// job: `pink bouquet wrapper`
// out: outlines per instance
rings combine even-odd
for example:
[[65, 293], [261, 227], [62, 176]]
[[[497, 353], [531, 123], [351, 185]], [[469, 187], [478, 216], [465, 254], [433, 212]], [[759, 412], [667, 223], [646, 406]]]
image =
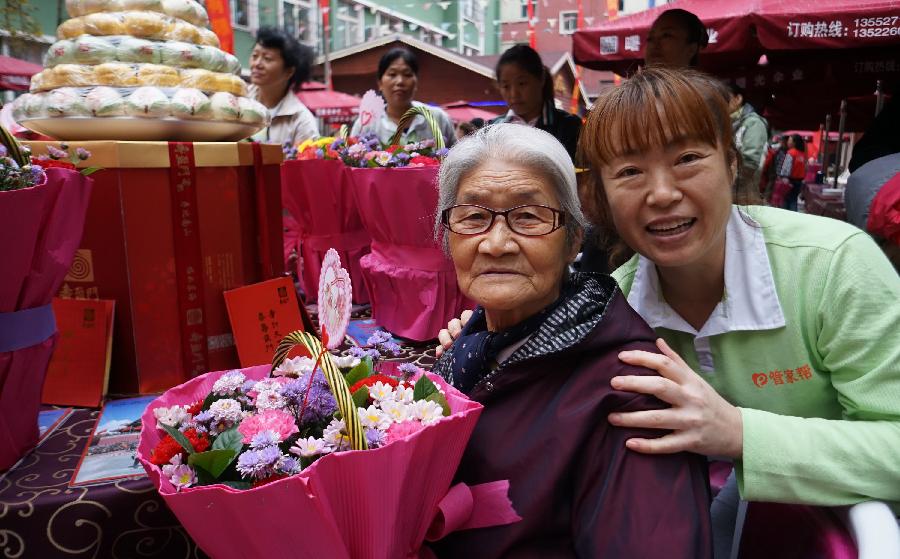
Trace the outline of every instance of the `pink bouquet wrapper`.
[[449, 320], [460, 315], [461, 311], [475, 306], [459, 290], [454, 266], [434, 238], [434, 218], [437, 207], [438, 194], [436, 185], [438, 166], [413, 168], [353, 168], [348, 171], [353, 176], [354, 192], [362, 221], [372, 238], [371, 251], [360, 262], [369, 292], [373, 318], [378, 325], [399, 336], [418, 341], [433, 339]]
[[[153, 413], [154, 408], [192, 403], [204, 397], [222, 372], [205, 374], [168, 391], [149, 405], [142, 418], [142, 430], [137, 455], [162, 497], [200, 547], [212, 557], [368, 558], [390, 559], [429, 556], [423, 545], [427, 535], [434, 540], [453, 530], [506, 524], [519, 520], [506, 497], [506, 480], [468, 488], [451, 484], [463, 452], [483, 407], [467, 398], [434, 375], [428, 376], [445, 391], [452, 415], [377, 449], [326, 455], [299, 474], [252, 489], [240, 491], [221, 485], [191, 488], [177, 492], [157, 467], [149, 462], [149, 455], [160, 439]], [[258, 366], [241, 370], [250, 379], [262, 379], [268, 374], [269, 366]]]
[[0, 236], [3, 240], [2, 269], [0, 276], [0, 348], [22, 344], [10, 343], [11, 338], [23, 334], [23, 329], [35, 327], [43, 330], [42, 340], [29, 346], [5, 351], [0, 349], [0, 471], [6, 470], [35, 445], [38, 439], [37, 420], [46, 370], [56, 342], [55, 326], [47, 325], [46, 314], [43, 328], [36, 322], [24, 327], [11, 313], [33, 310], [39, 311], [51, 303], [70, 267], [81, 238], [93, 181], [75, 171], [51, 167], [46, 172], [48, 180], [44, 184], [23, 190], [0, 192]]
[[360, 259], [369, 253], [370, 235], [363, 227], [353, 194], [348, 170], [342, 162], [329, 160], [286, 161], [282, 166], [282, 199], [285, 207], [296, 221], [299, 237], [297, 241], [302, 262], [302, 283], [306, 289], [308, 302], [315, 302], [321, 263], [328, 249], [333, 248], [338, 251], [341, 261], [350, 274], [353, 288], [353, 302], [360, 304], [369, 302], [359, 264]]

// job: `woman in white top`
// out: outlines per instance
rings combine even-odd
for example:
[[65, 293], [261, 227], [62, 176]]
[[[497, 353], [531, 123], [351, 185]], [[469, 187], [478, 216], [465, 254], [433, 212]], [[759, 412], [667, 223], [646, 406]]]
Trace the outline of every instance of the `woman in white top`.
[[310, 49], [282, 31], [271, 27], [259, 28], [255, 45], [250, 55], [251, 84], [249, 88], [250, 95], [269, 109], [271, 125], [257, 133], [252, 139], [266, 143], [289, 144], [294, 146], [308, 139], [319, 137], [318, 123], [314, 115], [300, 102], [295, 93], [309, 77], [312, 54]]
[[[363, 127], [359, 119], [355, 121], [351, 130], [351, 136], [357, 136], [366, 131], [375, 132], [382, 143], [388, 143], [397, 130], [397, 124], [405, 112], [413, 106], [426, 106], [433, 114], [440, 130], [446, 147], [452, 146], [456, 140], [453, 124], [447, 114], [438, 107], [428, 106], [413, 99], [416, 93], [418, 77], [418, 64], [415, 55], [410, 51], [403, 48], [393, 48], [384, 55], [379, 62], [376, 84], [386, 103], [385, 113], [378, 120]], [[417, 114], [400, 138], [401, 144], [434, 138], [430, 127], [423, 116]]]

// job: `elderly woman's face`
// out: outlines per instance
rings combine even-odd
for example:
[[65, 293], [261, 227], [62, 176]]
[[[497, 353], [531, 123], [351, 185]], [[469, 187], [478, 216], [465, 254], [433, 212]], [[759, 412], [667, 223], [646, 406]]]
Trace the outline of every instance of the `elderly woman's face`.
[[731, 210], [734, 164], [729, 164], [723, 150], [696, 140], [685, 140], [639, 153], [623, 155], [600, 167], [605, 192], [617, 232], [630, 247], [662, 268], [683, 269], [693, 265], [723, 266], [725, 231]]
[[[533, 315], [551, 303], [558, 297], [565, 268], [575, 258], [580, 244], [580, 238], [570, 245], [566, 241], [565, 227], [541, 236], [524, 236], [511, 231], [504, 217], [497, 216], [491, 229], [481, 234], [471, 235], [449, 234], [449, 247], [456, 270], [458, 283], [463, 293], [485, 309], [489, 329], [494, 330], [508, 328]], [[533, 169], [500, 160], [490, 160], [463, 177], [457, 196], [456, 204], [474, 204], [500, 211], [522, 205], [544, 205], [559, 209], [560, 205], [551, 182]]]
[[286, 88], [288, 82], [294, 71], [294, 68], [285, 68], [284, 61], [281, 51], [276, 48], [268, 48], [256, 43], [253, 49], [250, 56], [251, 83], [261, 87], [273, 86], [277, 86]]

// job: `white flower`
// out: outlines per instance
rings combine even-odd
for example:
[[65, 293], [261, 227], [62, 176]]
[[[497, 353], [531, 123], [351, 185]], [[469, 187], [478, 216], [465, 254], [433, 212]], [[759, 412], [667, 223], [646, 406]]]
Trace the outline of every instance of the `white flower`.
[[282, 395], [278, 391], [272, 390], [264, 390], [259, 392], [256, 398], [255, 404], [258, 410], [275, 409], [285, 408], [286, 402]]
[[197, 476], [193, 469], [187, 465], [174, 466], [170, 477], [170, 481], [177, 491], [188, 487], [197, 483]]
[[188, 406], [182, 406], [176, 405], [168, 408], [157, 408], [153, 410], [154, 415], [157, 420], [157, 429], [163, 429], [161, 425], [166, 425], [177, 429], [183, 423], [189, 421], [193, 417], [186, 411]]
[[290, 448], [290, 452], [296, 455], [306, 458], [323, 454], [328, 453], [328, 446], [323, 439], [312, 437], [308, 437], [306, 438], [301, 438], [296, 441], [295, 445]]
[[270, 391], [281, 392], [282, 386], [279, 382], [272, 378], [268, 378], [258, 382], [253, 386], [253, 391], [259, 393], [265, 391]]
[[360, 359], [352, 355], [347, 355], [345, 356], [333, 356], [332, 358], [335, 364], [339, 368], [349, 368], [351, 369], [356, 366], [361, 362]]
[[400, 386], [398, 385], [394, 392], [393, 397], [395, 401], [406, 404], [411, 404], [414, 400], [414, 390], [412, 387]]
[[387, 416], [384, 412], [374, 405], [370, 405], [367, 409], [359, 408], [358, 410], [360, 421], [363, 427], [368, 428], [373, 428], [382, 430], [386, 430], [392, 422], [391, 418]]
[[208, 411], [217, 423], [223, 421], [231, 423], [242, 420], [244, 416], [240, 403], [233, 399], [227, 398], [218, 400], [212, 403]]
[[345, 424], [343, 420], [333, 419], [329, 425], [323, 430], [323, 439], [329, 448], [335, 451], [346, 450], [350, 448], [350, 443], [349, 436], [346, 432]]
[[241, 388], [246, 379], [242, 373], [238, 371], [232, 371], [222, 375], [213, 385], [212, 392], [216, 394], [224, 395], [233, 393]]
[[436, 402], [425, 400], [415, 401], [410, 407], [410, 410], [414, 417], [424, 425], [430, 425], [435, 423], [443, 417], [443, 408]]
[[175, 467], [182, 465], [182, 457], [181, 453], [177, 453], [170, 459], [169, 464], [163, 465], [161, 469], [164, 476], [168, 477], [172, 477]]
[[315, 361], [309, 357], [303, 356], [298, 356], [296, 357], [286, 359], [272, 374], [276, 376], [282, 376], [297, 377], [310, 372], [315, 368]]
[[409, 413], [408, 406], [403, 403], [390, 400], [385, 400], [380, 403], [382, 411], [395, 423], [399, 423], [408, 419], [409, 419]]
[[369, 396], [376, 402], [383, 400], [390, 399], [393, 393], [393, 387], [389, 384], [384, 383], [380, 381], [376, 381], [373, 385], [369, 387]]

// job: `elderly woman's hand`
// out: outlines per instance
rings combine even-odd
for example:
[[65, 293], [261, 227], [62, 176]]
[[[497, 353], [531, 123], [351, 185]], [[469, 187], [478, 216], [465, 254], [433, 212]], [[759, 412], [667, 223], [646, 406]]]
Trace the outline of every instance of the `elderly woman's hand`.
[[621, 376], [612, 378], [611, 385], [615, 389], [652, 395], [670, 404], [672, 408], [609, 414], [610, 424], [622, 427], [663, 429], [673, 431], [662, 437], [653, 439], [633, 438], [625, 443], [629, 449], [648, 454], [664, 454], [687, 451], [710, 456], [740, 458], [743, 450], [743, 431], [741, 414], [738, 408], [728, 403], [705, 381], [686, 364], [663, 340], [659, 338], [657, 345], [664, 355], [641, 351], [624, 351], [619, 354], [619, 359], [630, 365], [647, 367], [656, 371], [662, 376]]
[[464, 310], [459, 319], [455, 318], [448, 322], [447, 328], [440, 331], [438, 335], [438, 339], [440, 343], [436, 348], [436, 356], [440, 357], [445, 350], [450, 348], [456, 338], [458, 338], [464, 325], [469, 321], [473, 313], [473, 310]]

